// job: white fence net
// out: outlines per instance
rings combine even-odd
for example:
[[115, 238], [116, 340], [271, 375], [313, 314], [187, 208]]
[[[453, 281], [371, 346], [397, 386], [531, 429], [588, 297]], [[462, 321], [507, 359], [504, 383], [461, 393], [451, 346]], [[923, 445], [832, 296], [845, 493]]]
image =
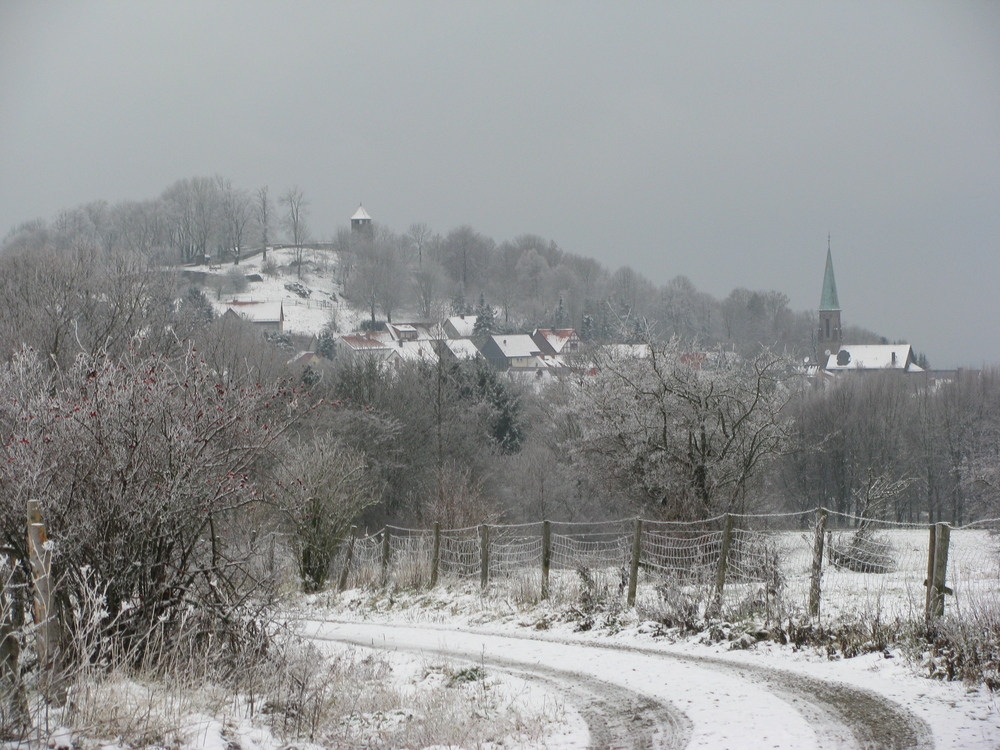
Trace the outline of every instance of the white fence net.
[[[720, 614], [746, 612], [762, 607], [777, 614], [809, 613], [829, 618], [875, 615], [886, 620], [923, 618], [927, 603], [933, 527], [879, 521], [828, 512], [821, 541], [817, 527], [818, 512], [766, 516], [728, 516], [689, 524], [628, 520], [600, 523], [543, 522], [434, 531], [389, 527], [380, 533], [345, 542], [335, 573], [346, 587], [380, 586], [425, 587], [449, 579], [487, 581], [487, 590], [503, 594], [504, 587], [516, 586], [520, 597], [537, 600], [546, 592], [553, 599], [626, 597], [633, 587], [636, 604], [651, 604], [676, 595], [699, 602], [703, 613], [713, 606]], [[950, 528], [944, 598], [950, 609], [1000, 596], [1000, 520]]]

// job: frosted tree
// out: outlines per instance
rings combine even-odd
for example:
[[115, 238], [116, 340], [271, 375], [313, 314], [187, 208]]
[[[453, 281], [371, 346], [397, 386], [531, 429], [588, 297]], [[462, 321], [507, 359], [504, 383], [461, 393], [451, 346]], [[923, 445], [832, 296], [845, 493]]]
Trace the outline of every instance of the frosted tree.
[[377, 502], [379, 498], [363, 454], [331, 435], [323, 435], [312, 440], [298, 442], [285, 466], [283, 486], [285, 490], [285, 514], [297, 556], [300, 574], [305, 590], [310, 592], [321, 590], [331, 572], [332, 564], [351, 522], [364, 510]]
[[601, 348], [593, 354], [597, 375], [583, 379], [579, 419], [584, 428], [583, 451], [596, 461], [604, 476], [627, 494], [646, 505], [659, 507], [667, 517], [695, 519], [743, 509], [748, 505], [747, 490], [764, 465], [781, 452], [787, 441], [788, 426], [780, 413], [788, 395], [782, 383], [788, 368], [785, 360], [767, 350], [747, 359], [727, 353], [694, 351], [675, 338], [664, 344], [654, 341], [647, 335], [640, 345]]

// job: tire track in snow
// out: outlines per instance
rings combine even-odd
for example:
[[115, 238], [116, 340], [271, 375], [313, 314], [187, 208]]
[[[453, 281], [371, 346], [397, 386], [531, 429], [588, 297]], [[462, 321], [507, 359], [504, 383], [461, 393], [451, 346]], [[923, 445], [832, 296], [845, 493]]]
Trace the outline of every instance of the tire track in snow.
[[[696, 714], [694, 746], [715, 747], [714, 741], [735, 734], [742, 742], [732, 747], [769, 747], [775, 733], [781, 737], [774, 746], [900, 750], [930, 750], [934, 745], [929, 727], [907, 709], [872, 691], [836, 682], [829, 682], [776, 668], [738, 663], [714, 657], [671, 653], [635, 646], [592, 643], [521, 634], [502, 634], [474, 629], [460, 631], [441, 626], [309, 621], [318, 625], [367, 630], [366, 636], [316, 635], [321, 639], [339, 640], [377, 647], [372, 631], [384, 637], [388, 630], [399, 633], [404, 642], [385, 646], [445, 653], [456, 658], [473, 659], [550, 678], [554, 672], [562, 683], [588, 685], [578, 697], [586, 703], [585, 692], [611, 696], [618, 689], [640, 701], [649, 700], [658, 707], [659, 719], [649, 719], [667, 729], [663, 735], [671, 744], [659, 745], [655, 731], [638, 740], [667, 747], [682, 747], [691, 735], [692, 714]], [[658, 667], [668, 661], [683, 681], [694, 676], [703, 693], [707, 684], [723, 693], [714, 708], [719, 727], [706, 727], [714, 722], [712, 711], [705, 711], [708, 699], [702, 694], [696, 695], [668, 679], [657, 682], [640, 675], [632, 679], [642, 680], [641, 692], [630, 687], [627, 672], [615, 676], [616, 682], [527, 660], [486, 656], [452, 647], [459, 644], [406, 642], [406, 634], [433, 633], [438, 638], [451, 634], [489, 639], [502, 654], [504, 639], [609, 653], [617, 652], [642, 657], [645, 672], [651, 677], [660, 673]], [[787, 744], [795, 728], [773, 726], [776, 720], [754, 723], [739, 715], [741, 698], [758, 698], [764, 692], [786, 705], [784, 720], [789, 725], [798, 720], [801, 744]], [[628, 707], [618, 711], [593, 711], [588, 723], [593, 719], [598, 746], [615, 747], [622, 732], [616, 728], [603, 738], [602, 721], [616, 727], [627, 726]], [[725, 729], [725, 725], [744, 721], [752, 726]], [[625, 706], [629, 701], [621, 694], [611, 701]], [[622, 747], [648, 747], [652, 744], [626, 744]], [[706, 681], [705, 671], [719, 675]], [[809, 738], [801, 734], [804, 726]]]
[[[931, 750], [934, 746], [932, 732], [926, 723], [906, 708], [873, 691], [837, 682], [830, 682], [768, 666], [739, 664], [715, 657], [668, 653], [640, 647], [615, 644], [594, 644], [598, 648], [638, 653], [657, 658], [692, 663], [760, 684], [773, 693], [785, 699], [795, 710], [804, 715], [820, 734], [819, 747], [857, 747], [866, 750]], [[552, 638], [556, 642], [573, 643]]]
[[[691, 734], [691, 721], [669, 704], [660, 702], [637, 692], [585, 674], [537, 665], [527, 668], [523, 663], [495, 657], [479, 657], [473, 660], [468, 653], [436, 647], [432, 652], [462, 662], [488, 665], [526, 680], [543, 683], [562, 695], [585, 719], [591, 738], [590, 748], [597, 750], [671, 750], [686, 747]], [[328, 640], [370, 648], [388, 648], [418, 652], [426, 651], [425, 647], [407, 647], [396, 644], [381, 646], [373, 638], [312, 635], [314, 640]]]

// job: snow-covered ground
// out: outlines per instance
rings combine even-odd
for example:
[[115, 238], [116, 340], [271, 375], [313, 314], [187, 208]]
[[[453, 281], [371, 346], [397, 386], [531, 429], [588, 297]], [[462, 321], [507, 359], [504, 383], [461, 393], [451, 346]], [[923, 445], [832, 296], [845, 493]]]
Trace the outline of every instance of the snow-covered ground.
[[[294, 266], [295, 252], [292, 248], [270, 249], [267, 259], [277, 265], [277, 275], [271, 276], [264, 273], [262, 256], [257, 254], [236, 264], [190, 266], [184, 270], [206, 273], [205, 292], [218, 315], [224, 313], [232, 302], [282, 303], [285, 317], [284, 329], [286, 333], [310, 336], [319, 334], [331, 319], [335, 318], [340, 332], [355, 330], [363, 315], [345, 302], [342, 296], [342, 288], [338, 281], [338, 253], [331, 250], [303, 250], [303, 265], [301, 277]], [[235, 273], [232, 268], [246, 276], [257, 274], [262, 277], [262, 281], [249, 281], [246, 291], [235, 293], [227, 288], [227, 274]], [[300, 284], [309, 295], [305, 296], [285, 287]]]
[[[749, 649], [733, 650], [731, 643], [675, 638], [658, 624], [622, 617], [617, 628], [578, 632], [579, 621], [520, 614], [511, 606], [509, 616], [487, 616], [471, 603], [468, 592], [441, 595], [441, 601], [453, 601], [428, 618], [428, 600], [398, 595], [390, 608], [358, 605], [371, 595], [349, 591], [334, 607], [314, 606], [299, 612], [306, 633], [315, 637], [422, 654], [445, 654], [502, 666], [519, 665], [530, 673], [536, 667], [580, 674], [655, 700], [677, 715], [672, 734], [679, 746], [707, 748], [918, 747], [987, 749], [1000, 747], [1000, 709], [995, 696], [985, 688], [926, 679], [927, 668], [898, 651], [872, 653], [850, 659], [828, 658], [826, 652], [762, 642]], [[887, 744], [889, 735], [900, 739]]]

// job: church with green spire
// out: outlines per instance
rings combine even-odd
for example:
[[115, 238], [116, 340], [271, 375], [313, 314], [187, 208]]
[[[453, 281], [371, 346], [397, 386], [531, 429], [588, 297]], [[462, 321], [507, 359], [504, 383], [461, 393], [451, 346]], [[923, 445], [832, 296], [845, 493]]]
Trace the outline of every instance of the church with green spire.
[[912, 347], [906, 343], [856, 345], [842, 342], [841, 310], [834, 273], [831, 250], [828, 237], [828, 249], [820, 303], [816, 341], [816, 362], [819, 372], [831, 376], [845, 371], [857, 372], [880, 370], [895, 370], [910, 373], [924, 373], [923, 369], [917, 365]]

